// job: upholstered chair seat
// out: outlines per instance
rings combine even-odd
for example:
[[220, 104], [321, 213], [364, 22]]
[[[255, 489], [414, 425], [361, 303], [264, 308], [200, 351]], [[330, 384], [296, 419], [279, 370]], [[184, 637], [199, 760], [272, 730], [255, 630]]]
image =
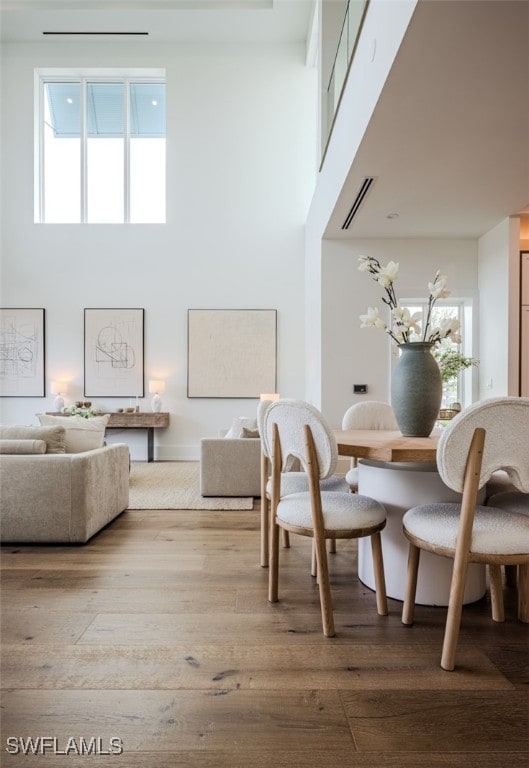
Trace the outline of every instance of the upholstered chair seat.
[[[322, 491], [321, 495], [324, 530], [328, 532], [348, 531], [352, 528], [371, 528], [384, 524], [386, 517], [385, 509], [376, 501], [368, 497], [359, 495], [356, 496], [354, 509], [351, 508], [350, 500], [343, 492], [328, 492]], [[305, 528], [312, 527], [311, 493], [306, 493], [295, 493], [281, 498], [277, 507], [276, 515], [278, 520], [289, 525]]]
[[[477, 552], [485, 555], [518, 554], [529, 549], [529, 509], [525, 515], [516, 512], [489, 506], [477, 506], [475, 509], [470, 548], [470, 552]], [[403, 524], [410, 535], [429, 545], [422, 548], [438, 552], [442, 549], [454, 551], [461, 518], [461, 505], [456, 503], [432, 503], [410, 509], [403, 517]]]

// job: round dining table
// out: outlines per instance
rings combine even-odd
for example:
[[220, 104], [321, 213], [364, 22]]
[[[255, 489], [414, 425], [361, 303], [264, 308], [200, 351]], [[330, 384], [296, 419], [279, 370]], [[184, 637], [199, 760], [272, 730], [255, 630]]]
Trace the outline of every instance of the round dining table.
[[[404, 600], [407, 572], [408, 542], [402, 531], [402, 517], [408, 509], [423, 503], [460, 501], [461, 496], [444, 484], [437, 469], [436, 460], [437, 444], [443, 429], [438, 429], [427, 437], [405, 437], [398, 431], [374, 430], [335, 430], [339, 455], [356, 458], [358, 466], [358, 492], [376, 499], [385, 506], [387, 514], [387, 523], [381, 535], [387, 593], [390, 598]], [[422, 551], [420, 562], [416, 598], [417, 604], [447, 606], [448, 602], [453, 560]], [[474, 602], [482, 598], [486, 591], [485, 566], [471, 563], [468, 570], [464, 603]], [[364, 538], [358, 540], [358, 574], [361, 581], [371, 589], [375, 589], [370, 541]]]

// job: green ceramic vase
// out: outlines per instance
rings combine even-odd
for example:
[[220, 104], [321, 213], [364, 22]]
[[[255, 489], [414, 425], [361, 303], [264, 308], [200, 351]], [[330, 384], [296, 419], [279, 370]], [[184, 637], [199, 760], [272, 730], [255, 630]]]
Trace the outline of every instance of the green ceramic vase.
[[391, 384], [391, 402], [399, 428], [404, 436], [423, 437], [429, 436], [438, 417], [442, 396], [442, 383], [439, 365], [431, 353], [432, 344], [427, 342], [410, 342], [399, 345], [400, 356], [393, 372]]

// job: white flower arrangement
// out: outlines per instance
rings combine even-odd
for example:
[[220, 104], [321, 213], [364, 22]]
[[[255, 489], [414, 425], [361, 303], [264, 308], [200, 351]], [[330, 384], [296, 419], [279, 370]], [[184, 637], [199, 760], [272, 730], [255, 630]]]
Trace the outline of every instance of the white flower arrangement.
[[[437, 344], [443, 339], [449, 337], [456, 345], [462, 341], [459, 332], [460, 322], [455, 318], [448, 318], [443, 320], [439, 326], [431, 326], [431, 316], [433, 308], [438, 299], [447, 298], [450, 294], [446, 287], [447, 279], [437, 270], [433, 282], [428, 283], [429, 297], [425, 324], [422, 332], [419, 320], [422, 314], [418, 313], [411, 314], [408, 309], [400, 306], [395, 293], [394, 285], [399, 269], [399, 264], [391, 261], [384, 267], [375, 257], [360, 255], [358, 270], [371, 274], [372, 279], [384, 288], [385, 293], [382, 297], [382, 301], [390, 308], [393, 323], [389, 327], [379, 315], [379, 310], [375, 307], [368, 307], [367, 313], [360, 316], [362, 328], [376, 327], [386, 332], [397, 345], [415, 341], [420, 341], [432, 344]], [[420, 336], [419, 340], [413, 336]]]

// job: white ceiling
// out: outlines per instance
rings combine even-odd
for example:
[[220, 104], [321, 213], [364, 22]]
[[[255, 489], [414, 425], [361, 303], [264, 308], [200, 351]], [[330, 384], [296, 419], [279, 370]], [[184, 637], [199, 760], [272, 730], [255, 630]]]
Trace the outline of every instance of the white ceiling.
[[[192, 42], [229, 42], [306, 41], [314, 0], [0, 0], [1, 17], [0, 38], [4, 41], [41, 41], [48, 38], [42, 32], [101, 32], [106, 34], [100, 38], [111, 42], [121, 38], [107, 34], [111, 32], [148, 33], [147, 40], [154, 43], [165, 41]], [[80, 36], [76, 34], [74, 39], [95, 39]]]
[[[507, 216], [529, 209], [529, 0], [420, 0], [397, 58], [353, 164], [326, 233], [327, 237], [479, 237]], [[226, 42], [307, 41], [315, 0], [0, 0], [2, 41], [51, 41], [64, 38], [43, 36], [42, 32], [148, 32], [148, 44], [165, 41], [194, 42]], [[350, 228], [344, 232], [342, 225], [365, 176], [376, 179]], [[120, 38], [110, 35], [95, 38], [75, 35], [75, 40], [102, 39], [111, 43]]]

